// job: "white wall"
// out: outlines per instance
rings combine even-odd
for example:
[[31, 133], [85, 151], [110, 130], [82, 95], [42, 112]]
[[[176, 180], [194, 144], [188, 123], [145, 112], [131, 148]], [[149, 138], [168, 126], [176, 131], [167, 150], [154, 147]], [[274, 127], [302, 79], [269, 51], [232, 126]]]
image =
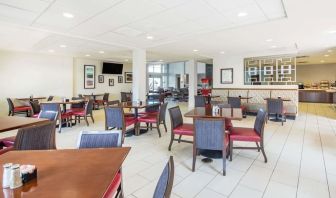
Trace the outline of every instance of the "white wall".
[[[124, 83], [125, 81], [124, 76], [124, 72], [132, 72], [132, 64], [124, 64], [123, 70], [123, 74], [119, 75], [106, 74], [102, 74], [102, 65], [103, 61], [101, 60], [90, 59], [80, 58], [75, 58], [74, 61], [74, 77], [73, 75], [74, 81], [74, 95], [83, 94], [90, 94], [94, 93], [99, 94], [106, 93], [104, 92], [110, 93], [110, 100], [120, 99], [120, 92], [124, 91], [128, 92], [132, 90], [132, 83]], [[84, 89], [84, 65], [96, 65], [96, 84], [95, 89]], [[104, 83], [98, 83], [98, 75], [104, 75]], [[118, 83], [118, 76], [123, 76], [123, 83]], [[114, 79], [114, 86], [109, 86], [109, 79]]]
[[318, 83], [322, 80], [328, 80], [331, 82], [335, 82], [336, 80], [336, 64], [320, 64], [318, 65], [301, 65], [297, 66], [297, 80], [298, 82], [311, 83]]
[[[297, 86], [295, 85], [244, 85], [244, 58], [249, 57], [251, 56], [247, 55], [238, 55], [234, 56], [224, 55], [219, 55], [213, 58], [213, 88], [267, 88], [282, 89], [286, 89], [297, 88]], [[220, 69], [224, 69], [225, 68], [233, 68], [233, 84], [221, 84], [220, 81]]]
[[68, 97], [72, 96], [73, 78], [73, 57], [67, 57], [41, 54], [18, 52], [0, 51], [0, 77], [1, 81], [0, 86], [0, 115], [6, 115], [8, 112], [8, 107], [6, 99], [8, 97], [13, 98], [24, 97], [28, 97], [32, 94], [35, 96], [43, 96], [47, 97], [50, 95]]

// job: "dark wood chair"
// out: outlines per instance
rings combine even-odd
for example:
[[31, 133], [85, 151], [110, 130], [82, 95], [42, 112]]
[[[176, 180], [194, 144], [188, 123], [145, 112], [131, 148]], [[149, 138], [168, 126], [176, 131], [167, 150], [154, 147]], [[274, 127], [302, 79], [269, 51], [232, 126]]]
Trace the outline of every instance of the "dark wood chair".
[[173, 185], [174, 177], [174, 163], [173, 156], [170, 156], [169, 160], [164, 169], [160, 177], [155, 189], [154, 193], [153, 198], [168, 198], [170, 197]]
[[16, 114], [26, 114], [28, 118], [32, 113], [32, 107], [30, 106], [14, 106], [14, 104], [11, 98], [7, 98], [7, 99], [9, 110], [8, 116], [14, 116]]
[[275, 119], [278, 119], [280, 115], [280, 118], [283, 126], [283, 122], [286, 121], [286, 112], [283, 106], [283, 100], [280, 98], [277, 99], [269, 98], [267, 100], [267, 120], [269, 120], [271, 114], [275, 115]]
[[[120, 130], [118, 131], [82, 131], [79, 136], [79, 140], [77, 146], [80, 149], [101, 148], [110, 148], [121, 147], [122, 145], [122, 131]], [[115, 194], [115, 197], [123, 197], [122, 175], [122, 170], [120, 169], [116, 176], [113, 179], [106, 192], [104, 197], [111, 197]]]
[[[160, 125], [163, 124], [166, 132], [167, 132], [166, 121], [165, 123], [166, 111], [168, 103], [165, 103], [160, 106], [159, 114], [145, 114], [144, 116], [140, 116], [138, 119], [137, 135], [139, 135], [140, 132], [139, 131], [141, 127], [142, 126], [140, 126], [142, 122], [147, 124], [147, 126], [146, 128], [148, 129], [150, 123], [150, 128], [157, 128], [157, 130], [160, 138], [161, 136]], [[152, 127], [153, 122], [154, 123], [156, 124], [156, 127]]]
[[228, 147], [228, 138], [226, 138], [225, 129], [225, 124], [223, 119], [213, 118], [195, 118], [194, 121], [194, 132], [193, 155], [193, 159], [192, 170], [194, 173], [195, 169], [196, 157], [198, 154], [200, 149], [222, 151], [223, 165], [223, 174], [225, 177], [226, 173], [226, 150]]
[[[264, 157], [265, 163], [267, 163], [267, 158], [264, 149], [264, 138], [263, 140], [264, 134], [264, 128], [266, 120], [267, 113], [264, 110], [260, 109], [257, 114], [257, 116], [254, 124], [254, 128], [249, 128], [235, 127], [231, 128], [229, 135], [230, 143], [229, 141], [230, 153], [230, 161], [232, 161], [232, 153], [233, 149], [256, 149], [259, 151], [261, 150]], [[256, 143], [256, 147], [234, 147], [233, 144], [236, 141], [250, 142], [254, 142]]]
[[59, 104], [57, 103], [45, 103], [41, 104], [41, 112], [43, 112], [43, 114], [46, 114], [46, 112], [49, 112], [51, 115], [48, 116], [52, 116], [52, 114], [54, 114], [58, 115], [58, 117], [57, 119], [59, 120], [58, 131], [61, 132], [62, 126], [64, 124], [68, 124], [66, 125], [72, 126], [72, 112], [68, 111], [66, 112], [62, 112]]
[[37, 118], [41, 110], [41, 107], [38, 100], [30, 100], [29, 102], [32, 108], [32, 115], [31, 117]]
[[14, 150], [45, 150], [56, 149], [55, 138], [55, 130], [56, 122], [54, 121], [50, 121], [50, 122], [29, 127], [19, 129], [15, 139], [14, 146]]
[[52, 101], [54, 97], [55, 96], [49, 96], [47, 100], [48, 101]]
[[85, 107], [84, 110], [79, 111], [75, 111], [71, 112], [74, 117], [75, 115], [75, 121], [76, 123], [78, 119], [79, 124], [81, 118], [85, 120], [88, 127], [89, 125], [88, 118], [89, 116], [94, 124], [93, 111], [93, 105], [94, 101], [91, 99], [89, 100], [85, 103]]
[[101, 99], [96, 99], [95, 101], [95, 105], [96, 103], [98, 110], [100, 107], [100, 105], [104, 106], [109, 100], [109, 93], [104, 93], [103, 98]]
[[[168, 109], [170, 117], [171, 123], [171, 138], [170, 143], [168, 149], [170, 152], [173, 141], [178, 141], [178, 143], [183, 142], [189, 143], [193, 143], [193, 141], [185, 140], [182, 139], [182, 136], [194, 136], [194, 131], [193, 133], [194, 128], [193, 124], [187, 124], [183, 122], [183, 118], [179, 106], [178, 106]], [[178, 135], [179, 137], [177, 140], [174, 135]]]

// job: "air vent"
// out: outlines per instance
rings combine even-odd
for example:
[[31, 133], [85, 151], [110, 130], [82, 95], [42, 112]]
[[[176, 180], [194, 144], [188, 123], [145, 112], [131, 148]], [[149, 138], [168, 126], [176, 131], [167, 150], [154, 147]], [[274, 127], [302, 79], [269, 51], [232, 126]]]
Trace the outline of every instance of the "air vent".
[[299, 59], [300, 58], [308, 58], [310, 56], [299, 56], [295, 57]]

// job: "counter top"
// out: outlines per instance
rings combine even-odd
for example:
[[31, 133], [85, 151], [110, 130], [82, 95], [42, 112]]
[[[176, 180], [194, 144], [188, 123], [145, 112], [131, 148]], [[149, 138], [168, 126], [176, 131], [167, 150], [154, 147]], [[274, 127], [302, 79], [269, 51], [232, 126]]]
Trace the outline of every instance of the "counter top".
[[299, 91], [309, 91], [324, 92], [330, 92], [331, 93], [336, 92], [336, 89], [299, 89]]

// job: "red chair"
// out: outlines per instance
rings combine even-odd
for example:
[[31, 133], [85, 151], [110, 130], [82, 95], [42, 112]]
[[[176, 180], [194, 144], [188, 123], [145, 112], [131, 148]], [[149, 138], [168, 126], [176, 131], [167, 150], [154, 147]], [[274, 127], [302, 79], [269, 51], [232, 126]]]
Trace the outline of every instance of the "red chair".
[[27, 117], [29, 117], [31, 115], [32, 111], [32, 107], [30, 106], [14, 106], [13, 101], [9, 98], [7, 98], [7, 100], [9, 107], [9, 111], [8, 116], [14, 116], [16, 114], [21, 114], [26, 113]]
[[89, 126], [88, 117], [91, 117], [92, 122], [94, 123], [93, 112], [93, 102], [94, 102], [91, 98], [90, 100], [86, 102], [84, 110], [74, 111], [68, 113], [71, 113], [67, 116], [75, 116], [75, 123], [78, 119], [79, 124], [82, 117], [86, 122], [87, 126]]
[[99, 100], [95, 100], [95, 103], [97, 106], [99, 110], [100, 105], [104, 106], [108, 101], [109, 99], [109, 93], [104, 93], [103, 98], [104, 99]]
[[142, 122], [147, 124], [147, 130], [148, 128], [148, 124], [150, 124], [151, 125], [150, 127], [152, 128], [152, 124], [155, 123], [156, 125], [157, 130], [159, 134], [159, 137], [161, 137], [160, 126], [160, 124], [163, 124], [165, 128], [166, 133], [167, 131], [167, 129], [165, 121], [166, 111], [168, 103], [165, 103], [160, 106], [160, 110], [158, 114], [149, 114], [142, 116], [141, 115], [138, 119], [138, 125], [140, 125], [136, 128], [138, 128], [137, 135], [139, 135], [139, 129], [142, 127], [140, 126]]
[[[265, 123], [266, 121], [267, 113], [261, 109], [258, 112], [254, 125], [254, 128], [252, 128], [232, 127], [229, 136], [230, 141], [229, 145], [230, 149], [230, 161], [232, 161], [232, 153], [233, 149], [256, 149], [259, 151], [261, 150], [264, 157], [265, 163], [267, 163], [267, 158], [264, 149], [264, 143], [263, 136]], [[236, 141], [250, 142], [254, 142], [256, 143], [256, 147], [233, 147], [233, 143]]]
[[[181, 139], [183, 135], [188, 136], [194, 136], [194, 128], [193, 124], [187, 124], [183, 123], [183, 119], [179, 106], [175, 106], [177, 107], [173, 107], [168, 110], [170, 115], [171, 125], [171, 140], [168, 149], [170, 152], [173, 141], [178, 141], [178, 143], [183, 142], [189, 143], [193, 143], [193, 141], [183, 140]], [[176, 140], [175, 135], [179, 135], [179, 138], [177, 139]]]

